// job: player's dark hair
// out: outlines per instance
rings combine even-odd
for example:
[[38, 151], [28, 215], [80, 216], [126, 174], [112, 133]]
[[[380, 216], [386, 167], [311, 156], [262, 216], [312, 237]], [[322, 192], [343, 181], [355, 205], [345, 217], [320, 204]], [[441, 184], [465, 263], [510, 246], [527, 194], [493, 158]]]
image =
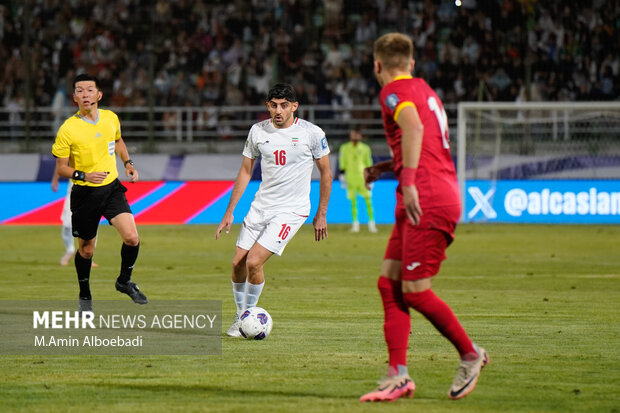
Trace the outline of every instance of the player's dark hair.
[[268, 102], [273, 99], [284, 99], [292, 103], [293, 103], [298, 101], [294, 87], [292, 85], [285, 83], [277, 83], [270, 89], [268, 93], [265, 101]]
[[97, 77], [89, 74], [87, 73], [83, 73], [76, 76], [73, 82], [73, 87], [75, 90], [75, 87], [78, 82], [87, 81], [92, 81], [94, 82], [97, 89], [98, 91], [99, 89], [99, 81]]

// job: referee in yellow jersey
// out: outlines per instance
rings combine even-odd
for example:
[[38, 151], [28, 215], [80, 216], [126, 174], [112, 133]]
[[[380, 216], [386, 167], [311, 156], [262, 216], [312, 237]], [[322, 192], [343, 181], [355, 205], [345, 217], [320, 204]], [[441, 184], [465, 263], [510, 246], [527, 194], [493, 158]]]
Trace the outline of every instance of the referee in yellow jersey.
[[89, 285], [91, 266], [98, 226], [102, 215], [118, 231], [123, 241], [121, 249], [121, 269], [115, 285], [117, 290], [128, 295], [138, 304], [148, 304], [148, 299], [130, 279], [138, 255], [140, 242], [134, 218], [125, 195], [126, 189], [119, 181], [116, 163], [116, 153], [124, 163], [126, 177], [131, 177], [131, 183], [138, 181], [139, 174], [129, 156], [127, 148], [121, 136], [119, 119], [114, 112], [97, 108], [102, 96], [97, 78], [88, 74], [80, 74], [75, 79], [73, 97], [79, 108], [78, 112], [64, 122], [58, 132], [52, 151], [56, 158], [56, 167], [59, 175], [71, 179], [74, 185], [71, 192], [72, 232], [74, 237], [78, 238], [78, 250], [74, 259], [79, 285], [79, 311], [92, 311], [92, 299]]

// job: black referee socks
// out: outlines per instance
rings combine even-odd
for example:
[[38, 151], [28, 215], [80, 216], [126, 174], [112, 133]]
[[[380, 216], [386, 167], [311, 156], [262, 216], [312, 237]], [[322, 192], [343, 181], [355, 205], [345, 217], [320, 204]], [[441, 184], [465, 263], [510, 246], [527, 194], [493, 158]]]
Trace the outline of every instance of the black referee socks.
[[89, 300], [92, 299], [89, 284], [90, 275], [92, 260], [92, 258], [88, 259], [82, 257], [78, 250], [75, 255], [74, 261], [78, 279], [80, 291], [79, 296], [81, 299], [85, 299]]
[[140, 244], [134, 246], [130, 246], [124, 243], [123, 244], [121, 250], [121, 267], [120, 274], [117, 280], [119, 283], [126, 284], [130, 280], [133, 269], [138, 255]]

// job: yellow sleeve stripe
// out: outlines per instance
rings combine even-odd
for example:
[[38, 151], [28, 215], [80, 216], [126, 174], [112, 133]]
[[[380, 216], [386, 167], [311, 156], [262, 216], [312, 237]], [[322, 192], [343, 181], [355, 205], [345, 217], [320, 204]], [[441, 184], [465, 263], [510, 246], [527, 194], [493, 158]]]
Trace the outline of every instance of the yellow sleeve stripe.
[[412, 107], [415, 109], [416, 107], [414, 103], [410, 101], [403, 101], [397, 106], [393, 117], [395, 122], [396, 121], [397, 121], [399, 115], [402, 110], [406, 107]]

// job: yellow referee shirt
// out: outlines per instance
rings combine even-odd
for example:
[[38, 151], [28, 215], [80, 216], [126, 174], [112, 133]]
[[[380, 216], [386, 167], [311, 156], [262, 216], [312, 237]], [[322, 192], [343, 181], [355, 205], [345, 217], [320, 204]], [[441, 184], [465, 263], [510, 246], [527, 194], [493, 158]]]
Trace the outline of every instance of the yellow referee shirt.
[[82, 117], [77, 113], [65, 121], [59, 129], [55, 142], [52, 148], [52, 154], [59, 158], [69, 158], [70, 165], [76, 169], [87, 173], [94, 172], [109, 172], [104, 182], [98, 184], [82, 181], [73, 180], [73, 184], [91, 186], [104, 186], [115, 180], [118, 176], [115, 151], [115, 141], [121, 138], [120, 123], [116, 114], [110, 110], [98, 109], [98, 119], [93, 122]]

